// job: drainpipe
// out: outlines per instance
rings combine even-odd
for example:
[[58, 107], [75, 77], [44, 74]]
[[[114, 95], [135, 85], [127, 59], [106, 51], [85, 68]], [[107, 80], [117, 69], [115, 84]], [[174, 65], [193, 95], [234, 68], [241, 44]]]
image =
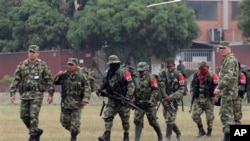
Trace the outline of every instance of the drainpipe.
[[228, 30], [228, 15], [229, 17], [228, 10], [228, 2], [229, 4], [228, 0], [222, 0], [222, 29], [224, 30]]

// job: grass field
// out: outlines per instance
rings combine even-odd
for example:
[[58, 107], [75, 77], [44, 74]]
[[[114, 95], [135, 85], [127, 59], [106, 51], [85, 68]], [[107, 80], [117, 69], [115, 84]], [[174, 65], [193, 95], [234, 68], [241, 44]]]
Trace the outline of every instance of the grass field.
[[[28, 141], [28, 131], [24, 125], [19, 117], [19, 100], [16, 101], [16, 104], [9, 104], [9, 95], [6, 93], [0, 93], [0, 141]], [[56, 94], [52, 105], [48, 105], [45, 101], [40, 113], [40, 122], [39, 126], [44, 129], [44, 133], [41, 137], [41, 141], [68, 141], [70, 137], [69, 132], [64, 129], [61, 125], [59, 121], [60, 112], [59, 99], [60, 99], [58, 94]], [[198, 130], [194, 122], [192, 121], [190, 112], [188, 114], [189, 107], [189, 103], [190, 97], [186, 96], [184, 100], [186, 105], [185, 106], [185, 111], [183, 112], [179, 110], [176, 122], [181, 130], [182, 134], [181, 141], [221, 141], [223, 137], [219, 115], [219, 108], [215, 106], [215, 115], [214, 126], [211, 138], [203, 137], [199, 139], [193, 138], [198, 134]], [[97, 141], [98, 136], [103, 135], [104, 127], [104, 123], [102, 119], [99, 115], [102, 100], [98, 98], [93, 95], [91, 100], [91, 104], [84, 108], [82, 113], [81, 128], [81, 132], [78, 137], [78, 141]], [[123, 133], [121, 125], [120, 118], [116, 116], [112, 130], [111, 139], [113, 141], [122, 141]], [[143, 129], [141, 141], [156, 141], [156, 134], [153, 129], [148, 123], [145, 117], [144, 123], [145, 127]], [[245, 124], [250, 123], [250, 107], [244, 102], [243, 111], [243, 116], [242, 123]], [[161, 107], [158, 111], [158, 120], [161, 126], [162, 132], [165, 138], [165, 132], [166, 126], [162, 115], [162, 111]], [[135, 111], [131, 110], [130, 126], [130, 140], [133, 141], [134, 135], [133, 112]], [[203, 124], [206, 130], [205, 114], [203, 115]], [[176, 141], [174, 133], [171, 141]], [[45, 96], [45, 100], [47, 96]]]

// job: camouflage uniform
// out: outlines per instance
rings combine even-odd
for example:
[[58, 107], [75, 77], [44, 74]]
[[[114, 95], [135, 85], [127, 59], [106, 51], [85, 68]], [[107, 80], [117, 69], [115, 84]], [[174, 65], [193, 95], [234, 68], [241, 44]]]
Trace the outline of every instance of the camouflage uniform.
[[184, 65], [182, 60], [179, 60], [179, 64], [177, 66], [177, 70], [181, 72], [182, 74], [186, 75], [186, 72], [185, 65]]
[[[111, 55], [108, 62], [109, 68], [105, 77], [99, 89], [104, 90], [105, 88], [107, 92], [111, 94], [117, 93], [130, 98], [128, 99], [132, 99], [135, 87], [135, 86], [132, 80], [131, 73], [120, 66], [120, 61], [116, 55]], [[103, 135], [98, 138], [101, 141], [110, 141], [111, 127], [112, 129], [113, 124], [113, 120], [116, 115], [118, 113], [121, 119], [124, 132], [124, 136], [123, 141], [128, 141], [129, 139], [129, 130], [130, 126], [129, 122], [130, 114], [130, 108], [119, 101], [109, 98], [108, 97], [108, 101], [106, 107], [105, 106], [104, 117], [103, 117], [105, 124], [105, 128], [106, 130]]]
[[[199, 66], [199, 70], [194, 76], [191, 83], [191, 87], [190, 91], [194, 92], [193, 93], [192, 99], [192, 103], [194, 102], [193, 106], [192, 117], [193, 121], [197, 124], [199, 131], [198, 135], [196, 136], [199, 137], [203, 136], [206, 134], [203, 128], [203, 126], [201, 116], [201, 115], [204, 111], [206, 115], [207, 125], [207, 136], [210, 137], [211, 135], [213, 125], [214, 117], [214, 96], [213, 92], [218, 83], [218, 76], [215, 74], [211, 75], [208, 71], [208, 67], [205, 62], [201, 62]], [[206, 71], [203, 75], [202, 70]]]
[[[54, 79], [54, 84], [59, 85], [61, 85], [62, 90], [61, 95], [62, 100], [61, 101], [61, 116], [60, 121], [63, 127], [71, 132], [71, 141], [75, 141], [76, 140], [76, 136], [80, 133], [80, 124], [82, 108], [83, 108], [82, 101], [87, 102], [87, 104], [90, 98], [90, 93], [89, 89], [90, 89], [85, 76], [79, 67], [73, 73], [68, 70], [61, 75], [57, 75]], [[78, 66], [78, 59], [74, 58], [69, 58], [68, 60], [68, 64], [72, 64]]]
[[[39, 59], [38, 59], [34, 62], [31, 63], [28, 59], [26, 59], [19, 64], [16, 69], [13, 82], [10, 86], [10, 93], [11, 97], [14, 96], [17, 89], [19, 86], [19, 91], [21, 99], [20, 117], [29, 130], [30, 138], [30, 140], [39, 140], [41, 134], [42, 134], [43, 130], [39, 128], [38, 129], [39, 120], [38, 118], [41, 107], [42, 106], [43, 96], [44, 91], [47, 89], [49, 96], [53, 97], [54, 90], [53, 81], [53, 80], [50, 69], [45, 62]], [[29, 52], [37, 53], [39, 51], [39, 47], [35, 45], [30, 45], [29, 48]]]
[[158, 85], [157, 81], [155, 77], [150, 75], [147, 71], [147, 66], [146, 62], [141, 62], [137, 64], [137, 69], [140, 74], [140, 92], [135, 94], [135, 102], [137, 106], [141, 108], [146, 112], [138, 111], [140, 110], [135, 110], [134, 118], [135, 128], [135, 140], [133, 141], [139, 141], [140, 139], [141, 132], [143, 127], [143, 119], [145, 114], [146, 114], [149, 124], [153, 127], [156, 132], [158, 137], [158, 141], [162, 141], [162, 135], [160, 127], [158, 122], [157, 121], [156, 113], [157, 111], [156, 107], [157, 103], [157, 98], [156, 100], [158, 93]]
[[[162, 98], [163, 109], [163, 113], [167, 126], [166, 135], [167, 141], [170, 141], [171, 139], [172, 134], [172, 130], [176, 133], [178, 141], [179, 140], [180, 140], [181, 133], [175, 122], [176, 116], [177, 116], [178, 104], [177, 100], [178, 102], [181, 98], [182, 99], [184, 91], [185, 91], [185, 79], [183, 75], [175, 68], [174, 63], [174, 59], [172, 58], [168, 58], [167, 63], [168, 64], [173, 64], [173, 66], [168, 67], [167, 71], [163, 71], [158, 75], [161, 77], [161, 81], [165, 83], [166, 87], [166, 92], [168, 96]], [[167, 99], [168, 97], [168, 101]]]
[[[223, 127], [223, 131], [225, 135], [224, 140], [225, 141], [230, 140], [230, 126], [231, 124], [235, 124], [235, 116], [233, 115], [237, 115], [239, 111], [234, 111], [234, 109], [235, 105], [239, 105], [236, 103], [239, 103], [237, 96], [238, 92], [238, 80], [239, 70], [238, 61], [234, 54], [231, 52], [224, 57], [222, 64], [220, 68], [219, 76], [219, 80], [220, 80], [216, 89], [220, 90], [221, 101], [220, 114], [221, 120]], [[229, 43], [227, 42], [221, 42], [220, 47], [224, 49], [224, 48], [228, 47]]]

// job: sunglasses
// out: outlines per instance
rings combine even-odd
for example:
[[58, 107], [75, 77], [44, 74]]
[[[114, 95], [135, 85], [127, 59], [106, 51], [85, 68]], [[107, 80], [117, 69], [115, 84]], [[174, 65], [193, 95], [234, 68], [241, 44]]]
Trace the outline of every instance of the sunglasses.
[[227, 48], [220, 48], [218, 49], [223, 49], [223, 50]]
[[73, 66], [75, 64], [69, 63], [68, 64], [69, 66]]

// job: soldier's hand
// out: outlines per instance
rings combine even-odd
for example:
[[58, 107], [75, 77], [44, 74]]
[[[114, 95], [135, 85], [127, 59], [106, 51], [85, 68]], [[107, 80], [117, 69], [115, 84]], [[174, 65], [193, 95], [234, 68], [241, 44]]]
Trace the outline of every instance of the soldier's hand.
[[89, 102], [85, 101], [80, 102], [82, 103], [82, 106], [86, 106]]
[[99, 98], [101, 95], [101, 90], [99, 89], [97, 89], [96, 94]]
[[165, 99], [167, 102], [170, 102], [171, 100], [170, 96], [166, 96]]
[[15, 101], [15, 96], [11, 96], [10, 99], [11, 103], [14, 103]]
[[48, 96], [47, 101], [48, 104], [51, 104], [53, 101], [53, 97], [52, 96]]
[[220, 90], [216, 88], [214, 91], [215, 96], [216, 95], [219, 95], [221, 91], [222, 90]]
[[59, 71], [56, 75], [57, 76], [61, 76], [63, 73], [63, 71]]

